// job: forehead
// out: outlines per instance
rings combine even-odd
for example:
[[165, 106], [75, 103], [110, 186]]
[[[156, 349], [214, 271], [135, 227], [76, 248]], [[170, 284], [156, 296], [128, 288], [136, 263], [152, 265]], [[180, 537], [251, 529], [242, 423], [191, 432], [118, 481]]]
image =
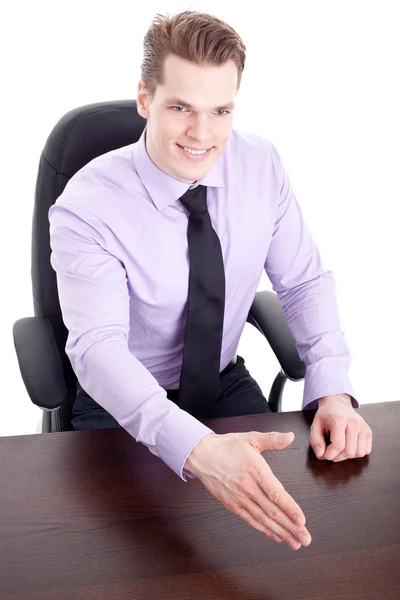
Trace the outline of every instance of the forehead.
[[159, 100], [165, 104], [178, 104], [193, 109], [204, 107], [209, 108], [233, 108], [235, 97], [237, 90], [238, 73], [236, 65], [232, 59], [221, 65], [196, 65], [173, 55], [168, 55], [165, 60], [163, 75], [163, 85], [159, 86]]

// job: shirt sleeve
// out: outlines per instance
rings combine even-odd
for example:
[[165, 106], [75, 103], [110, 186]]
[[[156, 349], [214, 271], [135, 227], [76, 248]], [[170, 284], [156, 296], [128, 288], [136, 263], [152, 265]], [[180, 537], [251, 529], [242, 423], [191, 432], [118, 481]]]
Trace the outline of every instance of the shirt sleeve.
[[194, 475], [183, 469], [186, 459], [195, 445], [206, 435], [214, 432], [167, 398], [166, 392], [151, 373], [129, 350], [129, 306], [130, 300], [125, 269], [121, 261], [106, 250], [102, 230], [104, 226], [100, 220], [67, 202], [58, 200], [49, 210], [51, 257], [50, 262], [56, 273], [59, 298], [64, 323], [68, 331], [68, 337], [65, 349], [75, 373], [84, 390], [139, 442], [147, 446], [152, 453], [159, 457], [177, 474], [185, 481]]
[[290, 181], [276, 148], [272, 145], [273, 172], [276, 176], [276, 192], [278, 199], [276, 219], [271, 242], [265, 264], [265, 269], [280, 302], [288, 325], [295, 339], [300, 359], [305, 363], [306, 369], [302, 408], [313, 409], [318, 407], [318, 399], [324, 396], [335, 394], [348, 393], [351, 397], [353, 407], [359, 407], [348, 373], [352, 358], [341, 328], [336, 296], [335, 282], [332, 272], [323, 269], [320, 254], [303, 217], [301, 209], [292, 189]]

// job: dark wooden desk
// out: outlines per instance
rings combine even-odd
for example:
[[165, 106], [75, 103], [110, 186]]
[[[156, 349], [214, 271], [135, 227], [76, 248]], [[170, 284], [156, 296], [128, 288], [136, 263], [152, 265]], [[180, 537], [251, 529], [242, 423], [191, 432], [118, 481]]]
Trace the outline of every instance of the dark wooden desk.
[[309, 427], [315, 412], [297, 412], [206, 421], [218, 433], [249, 431], [295, 431], [296, 438], [291, 447], [283, 451], [263, 453], [274, 472], [303, 509], [313, 540], [309, 547], [294, 551], [285, 544], [278, 544], [247, 525], [210, 495], [198, 479], [184, 482], [161, 461], [122, 430], [54, 433], [0, 438], [0, 600], [251, 600], [340, 599], [387, 600], [400, 598], [400, 401], [363, 406], [360, 411], [374, 431], [373, 453], [368, 457], [336, 463], [317, 461], [309, 447]]

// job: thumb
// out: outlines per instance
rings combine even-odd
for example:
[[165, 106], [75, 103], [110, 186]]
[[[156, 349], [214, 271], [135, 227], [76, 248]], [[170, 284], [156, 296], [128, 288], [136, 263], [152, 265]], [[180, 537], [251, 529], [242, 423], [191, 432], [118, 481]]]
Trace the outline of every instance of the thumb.
[[295, 436], [293, 432], [282, 433], [276, 432], [260, 433], [262, 432], [251, 432], [248, 437], [248, 442], [255, 448], [259, 451], [268, 450], [276, 450], [283, 449], [290, 445], [293, 441]]
[[313, 449], [315, 454], [317, 458], [321, 458], [325, 452], [326, 448], [323, 427], [322, 423], [320, 419], [315, 418], [313, 423], [311, 427], [310, 444]]

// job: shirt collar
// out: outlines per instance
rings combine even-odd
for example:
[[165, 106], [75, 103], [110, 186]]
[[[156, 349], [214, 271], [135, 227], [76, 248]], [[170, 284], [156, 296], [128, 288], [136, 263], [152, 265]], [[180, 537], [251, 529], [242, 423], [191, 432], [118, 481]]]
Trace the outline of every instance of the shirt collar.
[[224, 170], [223, 164], [225, 159], [224, 152], [220, 155], [208, 173], [194, 184], [189, 185], [166, 174], [153, 163], [147, 152], [145, 141], [146, 126], [137, 142], [133, 146], [133, 155], [136, 169], [140, 179], [146, 188], [151, 198], [158, 210], [162, 210], [169, 205], [176, 201], [190, 188], [200, 185], [212, 187], [225, 187], [223, 174]]

